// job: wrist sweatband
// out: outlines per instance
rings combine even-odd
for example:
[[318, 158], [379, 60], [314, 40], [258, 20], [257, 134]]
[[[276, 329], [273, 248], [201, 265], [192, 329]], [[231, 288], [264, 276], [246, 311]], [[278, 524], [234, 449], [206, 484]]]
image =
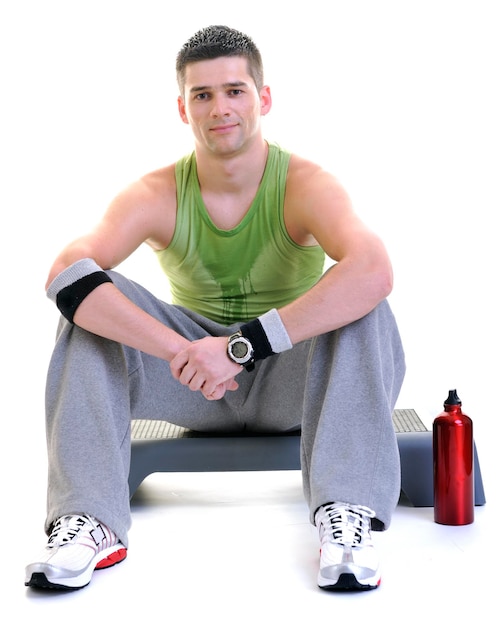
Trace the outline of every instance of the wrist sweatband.
[[47, 295], [57, 306], [61, 313], [69, 322], [73, 323], [74, 316], [77, 309], [82, 302], [95, 288], [104, 283], [113, 281], [111, 279], [94, 260], [87, 258], [78, 261], [64, 270], [54, 278], [47, 290]]
[[272, 308], [271, 310], [248, 323], [244, 325], [240, 328], [242, 335], [251, 342], [254, 352], [254, 361], [264, 359], [274, 354], [288, 350], [292, 348], [292, 344], [285, 327], [277, 310]]

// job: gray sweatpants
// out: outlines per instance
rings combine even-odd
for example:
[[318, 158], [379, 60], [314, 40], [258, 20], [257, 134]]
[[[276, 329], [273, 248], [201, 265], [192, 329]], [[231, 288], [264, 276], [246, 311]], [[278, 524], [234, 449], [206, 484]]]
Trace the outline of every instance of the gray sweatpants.
[[[239, 389], [216, 401], [208, 401], [198, 392], [193, 392], [172, 378], [167, 362], [88, 332], [62, 319], [48, 373], [46, 397], [48, 460], [48, 504], [46, 531], [59, 516], [70, 513], [92, 514], [115, 531], [126, 546], [130, 519], [128, 476], [129, 472], [131, 419], [159, 419], [200, 431], [286, 431], [302, 427], [301, 459], [304, 490], [312, 522], [317, 508], [326, 502], [341, 501], [365, 505], [375, 510], [378, 523], [383, 529], [388, 526], [400, 493], [400, 467], [397, 443], [391, 416], [405, 373], [402, 345], [393, 315], [387, 302], [383, 302], [367, 316], [340, 329], [296, 345], [293, 349], [258, 362], [253, 372], [244, 371], [238, 375]], [[210, 335], [228, 335], [240, 325], [225, 327], [188, 310], [162, 302], [140, 286], [115, 272], [109, 272], [116, 286], [138, 305], [168, 326], [191, 340]]]

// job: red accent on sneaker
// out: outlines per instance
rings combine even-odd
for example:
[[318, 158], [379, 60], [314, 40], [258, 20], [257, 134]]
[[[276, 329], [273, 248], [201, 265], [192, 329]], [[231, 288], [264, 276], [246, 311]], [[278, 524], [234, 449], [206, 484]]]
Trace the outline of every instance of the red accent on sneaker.
[[110, 567], [120, 562], [126, 558], [127, 554], [127, 548], [122, 548], [109, 555], [97, 563], [94, 569], [102, 569]]

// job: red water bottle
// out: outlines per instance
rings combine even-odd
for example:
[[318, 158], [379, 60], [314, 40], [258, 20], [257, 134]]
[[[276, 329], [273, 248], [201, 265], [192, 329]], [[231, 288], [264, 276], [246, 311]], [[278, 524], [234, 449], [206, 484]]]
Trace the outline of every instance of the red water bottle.
[[434, 487], [434, 521], [439, 524], [454, 525], [465, 525], [474, 522], [474, 459], [473, 426], [472, 420], [461, 411], [462, 404], [455, 390], [450, 390], [448, 398], [444, 403], [444, 411], [437, 416], [433, 423], [433, 465]]

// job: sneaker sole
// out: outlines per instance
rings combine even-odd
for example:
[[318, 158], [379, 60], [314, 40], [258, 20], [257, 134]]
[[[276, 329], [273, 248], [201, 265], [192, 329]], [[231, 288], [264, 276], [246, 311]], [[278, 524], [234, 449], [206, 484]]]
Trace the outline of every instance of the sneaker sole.
[[117, 546], [113, 546], [108, 554], [106, 550], [97, 554], [95, 558], [98, 558], [97, 564], [92, 562], [87, 570], [76, 577], [70, 578], [52, 579], [43, 571], [45, 564], [40, 564], [39, 570], [32, 573], [29, 579], [25, 582], [25, 586], [36, 588], [68, 591], [72, 591], [84, 588], [90, 583], [92, 575], [95, 570], [105, 569], [113, 566], [123, 561], [127, 555], [127, 549], [123, 547], [116, 550]]
[[354, 574], [346, 573], [342, 573], [336, 582], [326, 581], [326, 583], [321, 581], [317, 582], [320, 589], [327, 591], [367, 591], [375, 589], [379, 587], [381, 581], [379, 578], [376, 583], [371, 582], [369, 583], [361, 583]]

